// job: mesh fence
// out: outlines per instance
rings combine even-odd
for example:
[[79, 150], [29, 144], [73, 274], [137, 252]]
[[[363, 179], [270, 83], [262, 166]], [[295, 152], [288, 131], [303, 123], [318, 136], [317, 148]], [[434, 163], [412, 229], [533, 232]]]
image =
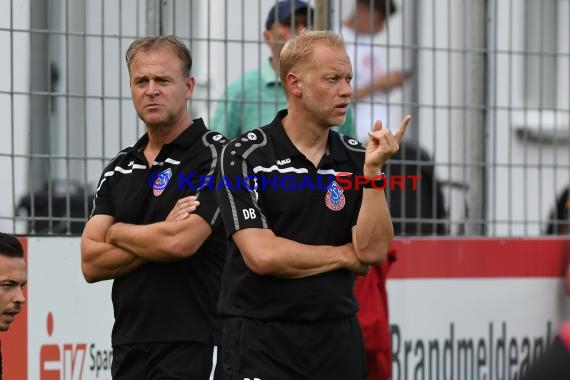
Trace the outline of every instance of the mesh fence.
[[[396, 12], [389, 16], [378, 34], [372, 36], [358, 30], [350, 39], [346, 27], [356, 14], [354, 0], [318, 1], [308, 1], [314, 12], [313, 27], [342, 31], [348, 47], [371, 59], [369, 72], [355, 65], [354, 92], [364, 87], [358, 82], [364, 77], [405, 75], [404, 83], [359, 99], [360, 105], [381, 106], [381, 116], [375, 111], [354, 113], [356, 124], [372, 124], [377, 117], [394, 129], [405, 114], [414, 116], [401, 150], [385, 169], [387, 176], [403, 176], [403, 183], [392, 182], [386, 189], [397, 235], [531, 236], [568, 233], [570, 223], [568, 189], [570, 182], [570, 55], [570, 0], [416, 0], [396, 1]], [[0, 140], [0, 164], [6, 176], [0, 191], [0, 230], [24, 234], [80, 234], [89, 214], [97, 180], [104, 166], [119, 150], [135, 142], [146, 129], [137, 118], [132, 105], [124, 54], [129, 43], [140, 35], [177, 34], [192, 49], [197, 86], [189, 106], [193, 117], [202, 117], [212, 128], [218, 108], [228, 112], [226, 90], [240, 75], [265, 65], [270, 56], [265, 27], [266, 16], [276, 0], [0, 0], [0, 76], [0, 110], [4, 118], [4, 138]], [[414, 189], [409, 178], [422, 175]], [[259, 112], [259, 126], [267, 122]], [[272, 99], [259, 99], [259, 106]]]

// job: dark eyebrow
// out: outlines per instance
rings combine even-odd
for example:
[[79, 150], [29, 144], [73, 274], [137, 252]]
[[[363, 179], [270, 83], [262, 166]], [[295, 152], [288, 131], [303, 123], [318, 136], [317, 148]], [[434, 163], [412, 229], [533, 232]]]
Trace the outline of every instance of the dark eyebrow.
[[174, 77], [167, 75], [156, 75], [151, 78], [150, 78], [146, 75], [140, 75], [142, 76], [134, 77], [134, 82], [143, 81], [148, 81], [152, 79], [153, 80], [159, 82], [170, 82], [174, 81]]

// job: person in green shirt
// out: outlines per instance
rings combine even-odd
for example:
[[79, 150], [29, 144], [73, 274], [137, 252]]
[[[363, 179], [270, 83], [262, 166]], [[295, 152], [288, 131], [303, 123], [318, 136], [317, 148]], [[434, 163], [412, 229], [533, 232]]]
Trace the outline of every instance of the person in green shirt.
[[[247, 131], [270, 123], [278, 111], [287, 107], [287, 101], [278, 76], [279, 56], [284, 45], [293, 35], [297, 35], [304, 29], [313, 25], [313, 17], [314, 11], [305, 1], [283, 0], [277, 2], [271, 9], [266, 20], [263, 36], [271, 51], [271, 57], [263, 62], [259, 68], [246, 72], [230, 84], [223, 95], [218, 101], [210, 127], [232, 139]], [[343, 125], [337, 127], [339, 132], [351, 136], [355, 135], [352, 113], [350, 110]]]

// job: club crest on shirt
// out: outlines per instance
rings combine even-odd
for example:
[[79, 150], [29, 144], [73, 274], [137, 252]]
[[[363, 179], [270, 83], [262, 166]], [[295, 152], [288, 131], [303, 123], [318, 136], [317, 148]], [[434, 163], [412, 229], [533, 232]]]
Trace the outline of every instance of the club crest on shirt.
[[345, 205], [345, 198], [343, 189], [339, 186], [337, 182], [333, 180], [327, 188], [327, 192], [325, 196], [325, 203], [328, 208], [334, 211], [338, 211], [342, 209]]
[[154, 182], [152, 187], [154, 196], [160, 196], [168, 184], [172, 176], [172, 172], [170, 168], [167, 169], [159, 173], [158, 174]]

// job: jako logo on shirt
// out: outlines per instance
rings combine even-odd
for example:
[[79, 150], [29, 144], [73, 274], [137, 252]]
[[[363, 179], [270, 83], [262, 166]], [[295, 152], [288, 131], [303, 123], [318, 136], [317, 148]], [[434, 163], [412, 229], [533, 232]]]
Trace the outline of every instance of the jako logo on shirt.
[[286, 158], [282, 160], [278, 160], [276, 161], [277, 165], [283, 165], [291, 163], [291, 159], [290, 158]]
[[156, 173], [156, 177], [153, 182], [152, 187], [154, 196], [160, 196], [168, 184], [172, 176], [172, 172], [170, 168], [167, 169], [161, 172]]
[[325, 203], [328, 208], [334, 211], [339, 211], [344, 207], [345, 203], [345, 199], [344, 192], [341, 188], [336, 181], [332, 181], [327, 190], [325, 197]]

